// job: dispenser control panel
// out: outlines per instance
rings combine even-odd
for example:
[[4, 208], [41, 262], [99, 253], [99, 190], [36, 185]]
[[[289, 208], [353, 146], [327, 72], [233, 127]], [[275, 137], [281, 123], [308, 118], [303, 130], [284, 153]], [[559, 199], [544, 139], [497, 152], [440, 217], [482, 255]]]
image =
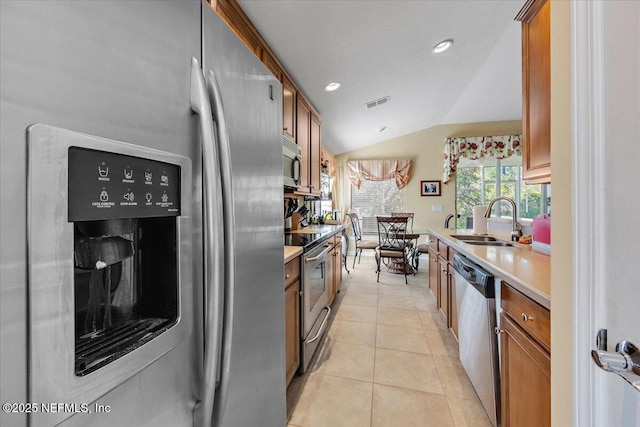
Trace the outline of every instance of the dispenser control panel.
[[69, 147], [69, 168], [68, 217], [69, 222], [122, 218], [132, 218], [180, 216], [180, 166], [163, 162], [108, 152], [76, 147]]

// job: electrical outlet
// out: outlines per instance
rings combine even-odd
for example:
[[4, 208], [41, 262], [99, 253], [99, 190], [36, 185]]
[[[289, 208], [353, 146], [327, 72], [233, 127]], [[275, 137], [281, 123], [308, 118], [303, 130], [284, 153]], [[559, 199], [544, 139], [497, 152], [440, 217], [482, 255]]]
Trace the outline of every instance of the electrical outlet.
[[443, 205], [433, 205], [432, 207], [432, 211], [435, 212], [442, 212], [443, 210]]

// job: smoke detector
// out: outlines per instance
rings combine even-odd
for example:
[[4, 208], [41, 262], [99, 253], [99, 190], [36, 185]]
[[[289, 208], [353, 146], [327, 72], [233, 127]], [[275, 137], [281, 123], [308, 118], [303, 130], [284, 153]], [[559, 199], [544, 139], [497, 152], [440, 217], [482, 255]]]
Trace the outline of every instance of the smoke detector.
[[387, 103], [390, 101], [390, 97], [386, 95], [386, 97], [371, 101], [365, 103], [365, 109], [369, 110], [370, 109]]

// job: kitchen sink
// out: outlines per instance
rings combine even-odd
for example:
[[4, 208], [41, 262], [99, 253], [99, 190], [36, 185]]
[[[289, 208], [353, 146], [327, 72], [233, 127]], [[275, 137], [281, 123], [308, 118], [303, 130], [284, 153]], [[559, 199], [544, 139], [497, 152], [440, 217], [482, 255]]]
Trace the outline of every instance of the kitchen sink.
[[490, 236], [467, 235], [466, 235], [451, 235], [451, 237], [468, 243], [469, 242], [495, 242], [500, 241], [500, 240]]
[[514, 243], [505, 241], [496, 240], [492, 241], [466, 241], [463, 243], [471, 244], [471, 245], [492, 246], [506, 246], [515, 247], [520, 246]]
[[519, 246], [518, 244], [503, 240], [498, 239], [494, 237], [489, 236], [467, 235], [452, 235], [450, 236], [465, 243], [473, 245], [488, 246], [506, 246], [515, 247]]

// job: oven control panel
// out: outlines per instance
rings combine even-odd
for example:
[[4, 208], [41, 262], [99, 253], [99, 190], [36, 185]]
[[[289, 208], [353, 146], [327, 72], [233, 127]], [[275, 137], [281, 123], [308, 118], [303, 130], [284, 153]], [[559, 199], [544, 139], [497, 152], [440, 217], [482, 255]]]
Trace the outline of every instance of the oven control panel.
[[180, 216], [180, 166], [162, 162], [114, 153], [76, 147], [70, 147], [68, 151], [69, 164], [68, 171], [68, 218], [69, 222], [109, 219]]

